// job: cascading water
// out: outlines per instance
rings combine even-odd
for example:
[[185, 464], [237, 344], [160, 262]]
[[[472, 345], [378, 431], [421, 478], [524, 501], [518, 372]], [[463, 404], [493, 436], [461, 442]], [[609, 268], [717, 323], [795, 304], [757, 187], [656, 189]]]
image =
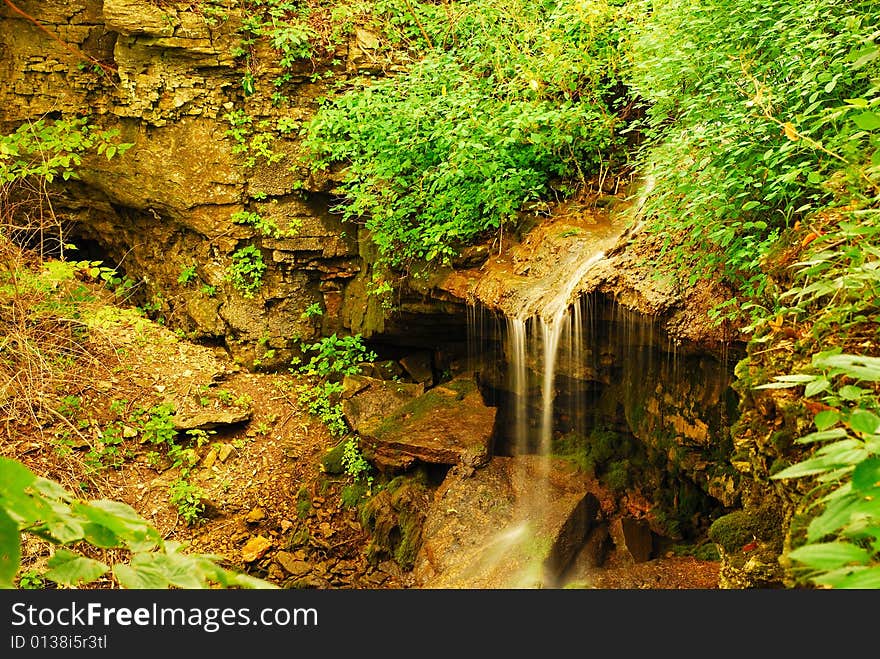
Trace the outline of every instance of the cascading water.
[[[574, 290], [590, 268], [604, 257], [604, 252], [598, 252], [578, 266], [563, 286], [549, 295], [545, 292], [516, 316], [507, 317], [507, 357], [509, 365], [510, 390], [513, 397], [513, 452], [515, 456], [533, 456], [529, 463], [520, 459], [513, 471], [513, 478], [518, 481], [514, 490], [524, 494], [517, 501], [518, 509], [509, 528], [503, 530], [498, 536], [510, 548], [511, 543], [527, 541], [533, 522], [547, 507], [551, 494], [550, 477], [555, 405], [555, 380], [560, 348], [564, 344], [568, 364], [576, 364], [580, 361], [582, 340], [580, 304], [571, 304]], [[535, 433], [529, 425], [531, 384], [529, 363], [540, 362], [540, 420]], [[543, 585], [546, 578], [544, 566], [530, 563], [519, 573], [511, 586], [526, 587]]]
[[702, 353], [685, 355], [687, 368], [678, 369], [676, 348], [651, 317], [632, 312], [602, 294], [583, 294], [583, 290], [608, 275], [609, 258], [632, 218], [622, 213], [590, 210], [538, 225], [526, 238], [482, 269], [470, 293], [476, 301], [469, 310], [469, 362], [488, 404], [497, 408], [491, 464], [451, 484], [438, 500], [432, 541], [424, 552], [424, 583], [434, 587], [520, 588], [555, 587], [578, 580], [585, 553], [596, 533], [608, 529], [611, 514], [643, 516], [647, 510], [663, 506], [685, 521], [706, 515], [713, 505], [709, 491], [721, 492], [724, 481], [705, 471], [711, 451], [729, 451], [724, 438], [731, 408], [728, 368]]

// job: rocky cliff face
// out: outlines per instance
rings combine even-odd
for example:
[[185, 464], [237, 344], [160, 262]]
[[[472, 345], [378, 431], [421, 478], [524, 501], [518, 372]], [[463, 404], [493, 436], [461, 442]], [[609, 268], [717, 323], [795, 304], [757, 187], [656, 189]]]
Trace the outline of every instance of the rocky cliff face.
[[[313, 114], [317, 97], [328, 90], [310, 60], [298, 63], [286, 81], [287, 102], [283, 110], [271, 103], [272, 75], [279, 71], [274, 52], [256, 52], [253, 61], [261, 64], [256, 94], [244, 96], [241, 61], [235, 55], [241, 41], [241, 17], [233, 7], [210, 15], [191, 2], [152, 3], [141, 0], [23, 0], [17, 5], [45, 27], [45, 31], [7, 7], [0, 8], [0, 74], [7, 83], [0, 88], [0, 122], [4, 128], [44, 116], [87, 115], [102, 126], [120, 128], [122, 140], [135, 145], [124, 157], [110, 162], [99, 156], [83, 164], [80, 182], [67, 186], [55, 207], [77, 222], [72, 235], [91, 240], [133, 279], [142, 283], [140, 294], [144, 304], [192, 336], [224, 339], [233, 354], [248, 365], [289, 357], [292, 337], [309, 338], [362, 320], [358, 302], [343, 306], [346, 288], [361, 269], [356, 232], [328, 212], [327, 181], [312, 182], [293, 162], [298, 146], [294, 129]], [[262, 285], [252, 298], [240, 294], [227, 280], [233, 254], [246, 245], [256, 245], [267, 267]], [[269, 219], [279, 231], [274, 235], [231, 219], [235, 212], [256, 213]], [[339, 53], [340, 71], [357, 73], [360, 52], [356, 41]], [[82, 53], [117, 71], [115, 77], [101, 71]], [[301, 315], [312, 304], [324, 311], [320, 318]], [[178, 282], [184, 269], [195, 265], [195, 275]], [[238, 138], [227, 132], [239, 127]], [[264, 145], [267, 156], [255, 154]]]

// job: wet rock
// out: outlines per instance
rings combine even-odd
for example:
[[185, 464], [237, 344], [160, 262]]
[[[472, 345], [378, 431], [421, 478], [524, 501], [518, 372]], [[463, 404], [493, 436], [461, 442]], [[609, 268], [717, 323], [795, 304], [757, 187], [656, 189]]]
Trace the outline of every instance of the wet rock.
[[229, 444], [221, 444], [218, 450], [218, 457], [221, 462], [225, 462], [231, 454], [233, 450], [233, 446]]
[[451, 465], [462, 464], [477, 468], [488, 462], [497, 408], [486, 405], [473, 378], [459, 378], [434, 388], [389, 412], [386, 410], [383, 417], [373, 419], [371, 423], [361, 423], [358, 429], [362, 438], [361, 447], [366, 457], [381, 467], [393, 469], [410, 467], [416, 461]]
[[375, 362], [368, 362], [361, 364], [361, 374], [370, 377], [376, 378], [382, 380], [393, 380], [398, 379], [404, 375], [404, 371], [400, 364], [393, 360], [383, 360]]
[[207, 469], [209, 469], [213, 466], [216, 461], [217, 457], [217, 449], [212, 447], [205, 456], [202, 461], [202, 466]]
[[275, 556], [275, 561], [288, 573], [294, 577], [301, 578], [310, 572], [311, 568], [309, 563], [296, 557], [295, 555], [289, 552], [279, 551]]
[[627, 562], [634, 563], [646, 562], [652, 558], [653, 546], [653, 538], [649, 523], [645, 520], [641, 520], [629, 517], [613, 520], [610, 527], [610, 534], [613, 540], [617, 557]]
[[160, 8], [140, 0], [104, 0], [103, 9], [104, 18], [108, 27], [122, 34], [128, 35], [135, 34], [149, 34], [159, 36], [171, 36], [174, 32], [173, 23], [169, 23], [168, 14]]
[[258, 523], [266, 518], [266, 511], [262, 508], [258, 507], [251, 510], [245, 517], [245, 521], [250, 524], [254, 524]]
[[569, 462], [528, 456], [514, 458], [496, 457], [486, 466], [465, 479], [451, 472], [436, 492], [423, 528], [423, 541], [413, 569], [414, 582], [421, 588], [511, 588], [553, 585], [563, 567], [570, 563], [583, 544], [598, 514], [598, 500], [590, 493], [591, 481]]

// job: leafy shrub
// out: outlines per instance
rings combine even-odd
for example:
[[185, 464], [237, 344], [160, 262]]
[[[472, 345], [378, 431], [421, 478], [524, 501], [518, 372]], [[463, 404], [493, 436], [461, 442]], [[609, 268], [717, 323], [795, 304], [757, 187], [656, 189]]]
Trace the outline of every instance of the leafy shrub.
[[[880, 19], [880, 7], [874, 2], [770, 0], [712, 0], [696, 3], [689, 0], [662, 0], [651, 2], [634, 26], [628, 82], [644, 103], [647, 119], [641, 127], [647, 139], [639, 160], [642, 170], [656, 179], [645, 208], [650, 229], [663, 236], [675, 270], [692, 286], [699, 278], [720, 275], [750, 296], [760, 295], [768, 282], [760, 263], [783, 229], [828, 205], [837, 203], [868, 182], [876, 193], [880, 93], [875, 29]], [[731, 304], [724, 312], [736, 317], [736, 306]]]
[[228, 272], [228, 279], [239, 292], [246, 298], [253, 298], [262, 285], [262, 278], [267, 268], [259, 248], [253, 245], [249, 245], [239, 249], [232, 254], [232, 263]]
[[378, 9], [388, 11], [392, 32], [423, 49], [423, 57], [404, 74], [366, 84], [325, 102], [308, 128], [307, 143], [313, 165], [320, 168], [334, 162], [345, 162], [344, 199], [338, 209], [346, 220], [364, 222], [384, 259], [396, 266], [413, 259], [448, 261], [462, 245], [513, 224], [524, 203], [550, 195], [552, 179], [565, 178], [581, 179], [609, 163], [619, 121], [610, 107], [618, 80], [618, 37], [623, 24], [620, 10], [609, 2], [526, 3], [507, 0], [483, 0], [455, 4], [455, 13], [433, 3], [385, 3]]

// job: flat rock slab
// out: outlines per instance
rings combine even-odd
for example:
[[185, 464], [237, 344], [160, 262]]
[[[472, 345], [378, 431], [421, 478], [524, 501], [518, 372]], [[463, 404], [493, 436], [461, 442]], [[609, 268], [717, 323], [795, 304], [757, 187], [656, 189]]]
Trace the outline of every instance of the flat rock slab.
[[433, 388], [416, 398], [388, 412], [374, 423], [362, 424], [359, 430], [363, 441], [361, 447], [367, 459], [381, 467], [390, 468], [408, 468], [416, 461], [452, 465], [461, 464], [475, 468], [486, 464], [489, 459], [497, 409], [485, 404], [475, 381], [469, 377], [456, 379]]
[[187, 410], [179, 411], [173, 416], [173, 426], [176, 431], [182, 431], [200, 429], [211, 429], [243, 423], [251, 419], [252, 411], [248, 409], [232, 408], [225, 408], [221, 409], [204, 409], [192, 411]]
[[412, 573], [419, 588], [466, 589], [555, 587], [555, 582], [585, 542], [599, 509], [599, 502], [589, 491], [588, 477], [568, 461], [532, 456], [496, 457], [485, 467], [466, 478], [451, 472], [438, 489], [427, 515], [423, 531], [423, 540]]
[[405, 383], [379, 379], [361, 375], [346, 375], [343, 381], [342, 404], [344, 417], [352, 429], [361, 434], [367, 428], [373, 428], [380, 424], [391, 411], [423, 394], [425, 390], [423, 384]]

